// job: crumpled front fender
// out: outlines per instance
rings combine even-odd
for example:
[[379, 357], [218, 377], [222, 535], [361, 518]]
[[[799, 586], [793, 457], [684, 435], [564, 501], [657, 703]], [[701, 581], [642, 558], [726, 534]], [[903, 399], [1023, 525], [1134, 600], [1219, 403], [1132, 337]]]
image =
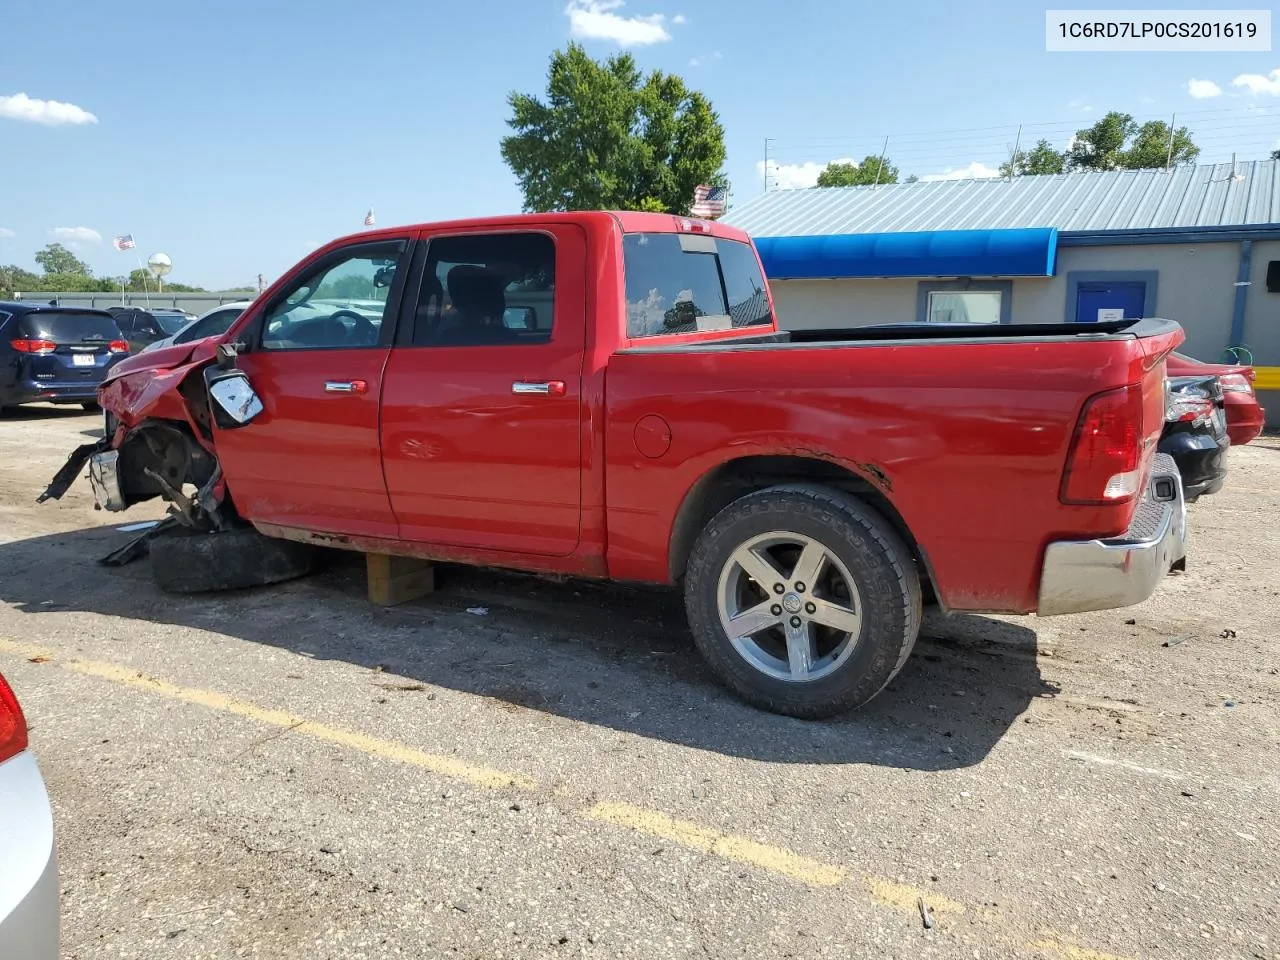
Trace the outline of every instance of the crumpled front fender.
[[121, 427], [128, 429], [136, 426], [144, 420], [152, 418], [187, 421], [189, 417], [186, 402], [178, 389], [190, 373], [204, 364], [197, 362], [190, 362], [172, 368], [160, 370], [149, 369], [125, 374], [105, 383], [99, 393], [99, 403], [114, 415]]

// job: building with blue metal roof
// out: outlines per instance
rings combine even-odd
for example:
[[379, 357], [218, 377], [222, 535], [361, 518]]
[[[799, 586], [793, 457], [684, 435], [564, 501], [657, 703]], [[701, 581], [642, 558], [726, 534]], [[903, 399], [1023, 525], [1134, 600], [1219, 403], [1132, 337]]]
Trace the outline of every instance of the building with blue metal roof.
[[[721, 220], [750, 232], [758, 245], [784, 328], [811, 329], [905, 321], [1035, 322], [1090, 321], [1119, 317], [1161, 316], [1179, 321], [1187, 331], [1186, 353], [1210, 361], [1238, 357], [1259, 367], [1259, 388], [1280, 391], [1280, 161], [1268, 160], [1156, 170], [1087, 172], [1008, 179], [956, 180], [766, 192], [731, 208]], [[1267, 397], [1273, 417], [1280, 415], [1280, 392]]]

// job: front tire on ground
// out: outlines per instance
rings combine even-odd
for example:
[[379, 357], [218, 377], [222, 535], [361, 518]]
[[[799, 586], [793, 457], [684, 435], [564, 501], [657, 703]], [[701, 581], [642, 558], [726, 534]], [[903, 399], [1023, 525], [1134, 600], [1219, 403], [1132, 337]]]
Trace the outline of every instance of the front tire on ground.
[[251, 527], [237, 527], [226, 531], [207, 533], [181, 528], [161, 534], [149, 541], [153, 579], [162, 590], [175, 593], [194, 593], [231, 590], [266, 585], [306, 575], [316, 569], [320, 561], [320, 550], [310, 545], [266, 537]]
[[904, 666], [918, 636], [922, 614], [921, 587], [912, 555], [900, 537], [882, 516], [857, 498], [823, 486], [800, 484], [768, 488], [736, 500], [711, 520], [694, 545], [685, 575], [685, 605], [697, 646], [719, 679], [747, 702], [772, 712], [810, 719], [825, 717], [861, 706], [878, 694]]

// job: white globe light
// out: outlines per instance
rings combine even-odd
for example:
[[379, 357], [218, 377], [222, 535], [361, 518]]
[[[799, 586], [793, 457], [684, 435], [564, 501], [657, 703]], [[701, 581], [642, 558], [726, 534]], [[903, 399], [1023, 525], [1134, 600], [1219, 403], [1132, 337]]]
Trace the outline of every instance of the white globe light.
[[168, 255], [161, 253], [155, 253], [148, 259], [147, 264], [152, 273], [157, 277], [162, 277], [168, 274], [172, 268], [172, 262]]

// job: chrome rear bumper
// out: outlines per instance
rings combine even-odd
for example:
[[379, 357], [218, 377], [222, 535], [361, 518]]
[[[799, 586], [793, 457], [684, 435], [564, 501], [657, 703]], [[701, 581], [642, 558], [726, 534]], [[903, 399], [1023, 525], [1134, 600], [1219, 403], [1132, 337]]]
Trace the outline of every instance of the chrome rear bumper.
[[1152, 595], [1160, 582], [1172, 569], [1185, 567], [1187, 532], [1185, 499], [1178, 468], [1170, 456], [1158, 454], [1147, 486], [1128, 531], [1118, 538], [1081, 541], [1060, 541], [1049, 544], [1045, 552], [1036, 614], [1047, 616], [1117, 608], [1140, 603]]
[[104, 509], [114, 512], [124, 511], [126, 507], [119, 481], [118, 465], [119, 453], [115, 449], [93, 454], [89, 461], [89, 479], [97, 503]]

